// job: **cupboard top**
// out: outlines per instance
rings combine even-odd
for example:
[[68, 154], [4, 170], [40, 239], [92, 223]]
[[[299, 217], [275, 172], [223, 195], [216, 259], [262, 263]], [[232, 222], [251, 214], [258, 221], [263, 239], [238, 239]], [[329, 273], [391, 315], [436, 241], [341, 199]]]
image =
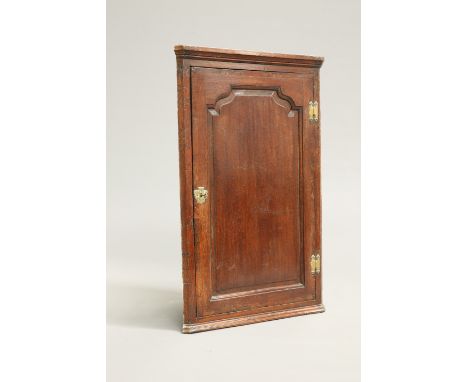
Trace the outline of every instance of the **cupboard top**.
[[260, 52], [256, 52], [240, 50], [232, 50], [212, 48], [202, 47], [196, 47], [180, 45], [176, 45], [174, 49], [176, 56], [182, 58], [203, 60], [216, 61], [241, 62], [244, 63], [261, 63], [273, 65], [282, 65], [320, 68], [324, 60], [324, 57], [319, 57], [303, 55]]

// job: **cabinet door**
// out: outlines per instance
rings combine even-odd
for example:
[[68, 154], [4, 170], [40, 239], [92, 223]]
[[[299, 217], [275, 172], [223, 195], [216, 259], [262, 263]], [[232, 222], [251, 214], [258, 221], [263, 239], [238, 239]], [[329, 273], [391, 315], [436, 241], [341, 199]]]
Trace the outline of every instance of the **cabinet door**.
[[[191, 67], [193, 165], [193, 187], [204, 187], [194, 200], [194, 220], [196, 275], [196, 313], [198, 318], [221, 319], [227, 315], [261, 312], [320, 303], [319, 279], [312, 268], [311, 258], [320, 248], [320, 214], [319, 145], [318, 124], [309, 120], [308, 103], [314, 100], [314, 75], [309, 73], [288, 73]], [[208, 192], [203, 198], [203, 190]]]

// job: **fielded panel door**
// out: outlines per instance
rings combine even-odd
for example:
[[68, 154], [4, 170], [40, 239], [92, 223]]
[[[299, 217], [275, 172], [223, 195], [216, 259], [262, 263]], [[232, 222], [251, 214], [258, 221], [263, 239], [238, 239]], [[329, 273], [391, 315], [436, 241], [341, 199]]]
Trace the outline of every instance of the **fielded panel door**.
[[304, 111], [313, 96], [312, 76], [291, 74], [204, 68], [192, 68], [193, 169], [194, 187], [204, 187], [208, 192], [206, 202], [194, 204], [195, 234], [197, 316], [206, 316], [246, 310], [256, 307], [275, 306], [315, 299], [316, 283], [309, 270], [309, 259], [314, 247], [313, 165], [313, 137], [303, 131], [308, 115]]

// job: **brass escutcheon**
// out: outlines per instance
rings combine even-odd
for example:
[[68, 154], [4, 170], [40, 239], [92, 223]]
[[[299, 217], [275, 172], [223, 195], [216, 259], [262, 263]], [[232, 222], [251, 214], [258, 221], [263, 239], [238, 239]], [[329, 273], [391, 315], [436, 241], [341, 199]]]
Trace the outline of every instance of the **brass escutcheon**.
[[207, 190], [203, 187], [196, 187], [198, 188], [193, 191], [194, 197], [195, 199], [198, 204], [203, 204], [206, 200], [208, 196], [208, 190]]

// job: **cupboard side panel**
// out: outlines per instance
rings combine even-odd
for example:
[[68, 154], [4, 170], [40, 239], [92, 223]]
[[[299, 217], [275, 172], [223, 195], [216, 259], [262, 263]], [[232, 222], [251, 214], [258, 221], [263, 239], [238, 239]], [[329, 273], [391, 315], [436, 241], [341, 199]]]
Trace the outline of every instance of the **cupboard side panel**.
[[190, 79], [190, 67], [182, 58], [177, 58], [177, 83], [178, 105], [178, 126], [179, 148], [179, 168], [180, 190], [181, 230], [182, 266], [184, 313], [183, 323], [193, 323], [196, 316], [195, 277], [194, 241], [193, 222], [192, 173], [192, 149], [191, 126], [191, 108]]

